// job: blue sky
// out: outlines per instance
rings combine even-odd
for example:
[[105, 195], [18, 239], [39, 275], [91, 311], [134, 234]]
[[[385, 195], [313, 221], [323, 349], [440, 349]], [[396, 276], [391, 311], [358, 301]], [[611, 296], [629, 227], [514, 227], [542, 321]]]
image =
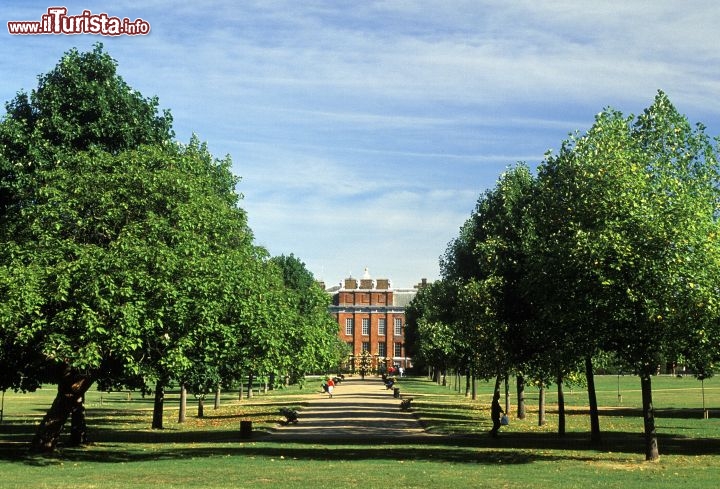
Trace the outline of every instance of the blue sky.
[[[422, 278], [438, 278], [438, 259], [470, 214], [480, 193], [492, 186], [506, 167], [521, 160], [534, 167], [571, 132], [587, 130], [597, 112], [608, 106], [635, 115], [650, 104], [660, 88], [691, 122], [703, 122], [711, 135], [720, 135], [720, 9], [715, 0], [503, 1], [464, 0], [311, 1], [65, 1], [5, 0], [2, 5], [3, 32], [0, 36], [0, 99], [9, 101], [17, 91], [35, 89], [38, 75], [51, 70], [63, 53], [73, 47], [86, 51], [99, 40], [118, 62], [120, 76], [146, 96], [158, 96], [162, 107], [172, 110], [177, 138], [185, 143], [194, 131], [218, 158], [230, 153], [256, 241], [274, 255], [295, 253], [319, 279], [331, 286], [350, 274], [359, 277], [367, 266], [374, 278], [390, 278], [396, 288], [412, 286]], [[45, 35], [16, 37], [7, 33], [6, 21], [36, 20], [55, 4], [66, 6], [71, 16], [85, 11], [148, 21], [152, 30], [148, 36]]]

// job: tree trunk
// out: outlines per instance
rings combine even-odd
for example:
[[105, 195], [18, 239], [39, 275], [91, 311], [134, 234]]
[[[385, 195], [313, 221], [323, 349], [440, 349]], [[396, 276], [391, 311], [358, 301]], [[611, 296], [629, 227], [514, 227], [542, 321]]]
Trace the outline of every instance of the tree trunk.
[[477, 400], [477, 378], [475, 374], [473, 372], [471, 383], [471, 398], [473, 401]]
[[78, 398], [72, 410], [71, 417], [71, 446], [80, 446], [87, 443], [87, 432], [85, 416], [84, 400], [84, 396]]
[[186, 421], [187, 403], [187, 389], [185, 384], [181, 384], [180, 391], [180, 402], [178, 419], [178, 423], [183, 423]]
[[465, 390], [465, 397], [469, 397], [470, 396], [471, 388], [471, 376], [470, 371], [466, 371], [466, 380], [465, 385], [466, 383]]
[[566, 431], [565, 402], [564, 397], [564, 392], [563, 379], [562, 374], [558, 374], [557, 381], [558, 408], [558, 436], [564, 436]]
[[199, 418], [203, 418], [204, 416], [204, 395], [198, 397], [198, 402], [197, 417]]
[[433, 379], [436, 384], [440, 385], [441, 381], [441, 370], [438, 368], [434, 368], [433, 375]]
[[599, 420], [599, 413], [595, 387], [592, 359], [589, 355], [585, 360], [588, 395], [590, 412], [591, 432], [591, 441], [594, 443], [599, 443], [601, 439], [601, 436]]
[[524, 392], [525, 388], [525, 383], [523, 375], [518, 375], [516, 380], [517, 386], [517, 419], [525, 419], [526, 415], [526, 408]]
[[163, 429], [163, 418], [165, 386], [162, 380], [158, 379], [155, 390], [153, 412], [152, 429]]
[[247, 390], [247, 394], [246, 398], [250, 400], [253, 396], [253, 389], [254, 375], [249, 373], [248, 378]]
[[82, 400], [86, 392], [94, 381], [89, 375], [79, 373], [67, 364], [64, 368], [58, 383], [58, 392], [50, 408], [39, 425], [31, 445], [32, 449], [39, 452], [52, 452], [57, 446], [64, 425], [70, 415]]
[[510, 404], [509, 383], [509, 376], [507, 373], [504, 378], [505, 390], [505, 411], [504, 411], [506, 415], [509, 415], [510, 409]]
[[546, 422], [545, 415], [545, 389], [544, 384], [540, 383], [539, 400], [539, 411], [538, 426], [544, 426]]
[[654, 418], [654, 409], [652, 399], [651, 374], [644, 372], [641, 376], [641, 383], [643, 410], [645, 438], [645, 452], [647, 461], [657, 461], [659, 458], [659, 452], [656, 432]]
[[215, 391], [214, 404], [214, 409], [219, 409], [220, 407], [221, 393], [221, 387], [218, 385]]
[[274, 390], [275, 386], [276, 378], [276, 374], [273, 372], [271, 372], [269, 376], [269, 390]]
[[502, 382], [502, 378], [504, 378], [500, 375], [497, 375], [496, 378], [493, 393], [494, 396], [500, 397], [500, 387]]

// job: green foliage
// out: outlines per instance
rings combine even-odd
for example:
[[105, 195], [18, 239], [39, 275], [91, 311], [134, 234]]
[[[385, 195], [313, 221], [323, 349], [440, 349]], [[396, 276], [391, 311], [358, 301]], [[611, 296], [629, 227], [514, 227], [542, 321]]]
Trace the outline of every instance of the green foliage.
[[455, 351], [463, 351], [466, 367], [471, 366], [478, 376], [490, 378], [527, 362], [533, 352], [538, 350], [537, 339], [531, 337], [530, 322], [534, 315], [533, 306], [524, 298], [523, 287], [528, 269], [529, 255], [532, 251], [528, 243], [533, 234], [532, 223], [528, 215], [528, 209], [533, 193], [534, 179], [527, 166], [520, 164], [503, 174], [494, 188], [486, 191], [479, 198], [475, 210], [461, 229], [459, 237], [451, 242], [441, 264], [445, 281], [452, 283], [455, 291], [451, 303], [440, 301], [437, 306], [451, 311], [458, 343], [465, 346], [454, 346]]
[[[474, 369], [484, 377], [512, 368], [545, 384], [576, 372], [581, 361], [603, 352], [642, 377], [647, 440], [654, 438], [650, 378], [662, 364], [683, 358], [702, 379], [710, 375], [720, 356], [720, 310], [717, 294], [720, 271], [718, 236], [720, 185], [717, 143], [706, 136], [701, 125], [692, 128], [661, 91], [651, 106], [635, 119], [608, 108], [598, 115], [591, 129], [564, 142], [558, 155], [547, 154], [535, 180], [523, 166], [502, 175], [496, 187], [483, 193], [475, 210], [440, 262], [444, 279], [457, 290], [452, 302], [429, 306], [421, 296], [413, 316], [417, 352], [440, 351], [437, 347], [463, 337], [463, 346], [472, 352]], [[430, 329], [439, 315], [433, 306], [449, 312], [452, 327]]]
[[[60, 149], [87, 150], [93, 147], [112, 153], [136, 148], [144, 144], [155, 144], [167, 142], [173, 137], [171, 115], [167, 111], [158, 116], [158, 97], [146, 98], [126, 84], [122, 78], [116, 74], [117, 63], [104, 50], [102, 44], [98, 43], [91, 52], [81, 53], [74, 49], [67, 52], [52, 71], [38, 77], [38, 86], [30, 95], [20, 92], [13, 101], [6, 104], [8, 129], [16, 131], [3, 134], [10, 137], [2, 142], [10, 145], [10, 153], [15, 160], [24, 157], [36, 158], [39, 152], [48, 151], [52, 153]], [[29, 158], [27, 164], [33, 163]]]
[[638, 371], [652, 373], [663, 360], [710, 350], [702, 345], [704, 334], [712, 331], [718, 311], [714, 291], [718, 276], [717, 246], [715, 238], [718, 195], [716, 151], [700, 127], [693, 131], [684, 117], [680, 116], [664, 94], [660, 93], [651, 107], [635, 121], [615, 111], [607, 110], [597, 116], [595, 124], [586, 135], [566, 142], [558, 155], [550, 158], [539, 169], [538, 243], [542, 280], [534, 283], [546, 317], [560, 322], [593, 351], [600, 347], [615, 352]]
[[[216, 159], [195, 135], [187, 144], [173, 143], [170, 114], [158, 114], [158, 101], [131, 89], [116, 73], [116, 63], [98, 44], [92, 52], [69, 51], [52, 71], [39, 77], [38, 88], [29, 95], [21, 93], [9, 104], [0, 128], [0, 342], [5, 347], [0, 355], [1, 388], [34, 389], [64, 367], [108, 389], [127, 385], [147, 391], [174, 381], [187, 385], [191, 392], [202, 397], [222, 384], [228, 386], [247, 375], [293, 372], [298, 377], [311, 370], [326, 370], [340, 361], [336, 325], [327, 312], [328, 299], [301, 262], [293, 256], [270, 259], [265, 249], [255, 246], [245, 213], [240, 207], [230, 158]], [[61, 426], [65, 413], [57, 413]]]
[[0, 300], [0, 331], [5, 347], [1, 363], [9, 369], [2, 386], [24, 389], [35, 387], [51, 373], [52, 364], [68, 362], [80, 369], [97, 368], [104, 360], [103, 349], [117, 350], [120, 360], [138, 347], [137, 340], [118, 350], [116, 333], [107, 323], [122, 320], [123, 327], [140, 329], [142, 305], [130, 298], [133, 282], [128, 280], [132, 272], [124, 270], [123, 248], [112, 248], [116, 240], [129, 247], [133, 226], [141, 219], [150, 227], [151, 220], [145, 218], [157, 209], [145, 209], [146, 204], [159, 207], [166, 204], [160, 187], [136, 188], [140, 177], [130, 169], [141, 144], [155, 144], [171, 151], [171, 116], [157, 116], [157, 99], [145, 99], [131, 90], [115, 72], [115, 62], [98, 46], [90, 53], [67, 52], [52, 72], [39, 77], [39, 86], [29, 96], [22, 92], [6, 105], [7, 113], [0, 124]]
[[242, 211], [227, 205], [226, 195], [213, 195], [205, 160], [198, 157], [196, 144], [187, 148], [167, 147], [147, 147], [114, 155], [96, 150], [67, 155], [52, 169], [38, 171], [36, 175], [43, 183], [32, 196], [33, 205], [23, 209], [22, 220], [15, 223], [14, 243], [17, 250], [9, 269], [41, 269], [42, 278], [25, 289], [41, 298], [39, 308], [43, 329], [17, 319], [7, 323], [21, 330], [21, 337], [29, 344], [42, 338], [42, 353], [49, 359], [70, 363], [78, 369], [98, 370], [107, 358], [121, 361], [129, 374], [143, 369], [139, 363], [152, 358], [172, 369], [181, 367], [184, 360], [179, 348], [192, 330], [195, 335], [199, 325], [213, 327], [221, 313], [217, 302], [224, 277], [220, 276], [226, 251], [249, 245], [251, 237]]
[[406, 347], [416, 367], [424, 364], [444, 370], [450, 367], [467, 367], [469, 362], [470, 350], [461, 336], [462, 332], [456, 327], [455, 316], [455, 305], [457, 292], [453, 284], [445, 280], [439, 280], [420, 289], [406, 309], [406, 318], [405, 335]]
[[344, 346], [337, 336], [337, 323], [328, 311], [331, 299], [320, 286], [301, 260], [292, 255], [288, 256], [281, 255], [270, 260], [278, 268], [284, 285], [283, 292], [284, 298], [292, 305], [293, 313], [286, 328], [290, 339], [285, 343], [289, 348], [285, 355], [286, 368], [300, 378], [308, 372], [322, 372], [336, 370], [344, 356]]

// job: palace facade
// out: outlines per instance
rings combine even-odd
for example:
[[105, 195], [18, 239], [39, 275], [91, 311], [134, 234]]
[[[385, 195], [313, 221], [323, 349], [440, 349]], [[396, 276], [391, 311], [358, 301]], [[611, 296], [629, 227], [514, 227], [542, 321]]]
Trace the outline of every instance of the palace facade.
[[405, 308], [416, 295], [418, 288], [426, 284], [426, 279], [412, 289], [393, 289], [390, 279], [372, 279], [366, 269], [362, 279], [350, 277], [343, 280], [339, 285], [325, 289], [332, 297], [331, 313], [337, 320], [339, 338], [349, 346], [351, 354], [346, 367], [352, 372], [358, 365], [358, 359], [363, 352], [368, 352], [372, 359], [372, 369], [382, 372], [395, 365], [406, 369], [412, 366], [411, 360], [407, 355], [405, 348]]

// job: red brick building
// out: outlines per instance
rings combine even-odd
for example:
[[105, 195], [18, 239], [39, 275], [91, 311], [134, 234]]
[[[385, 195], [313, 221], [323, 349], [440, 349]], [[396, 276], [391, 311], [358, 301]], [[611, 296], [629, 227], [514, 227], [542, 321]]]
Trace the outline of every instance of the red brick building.
[[417, 292], [417, 287], [412, 289], [394, 289], [389, 279], [372, 279], [366, 269], [362, 279], [346, 278], [337, 286], [325, 290], [333, 297], [330, 313], [337, 318], [340, 339], [349, 345], [351, 353], [347, 366], [350, 371], [356, 366], [356, 359], [364, 350], [372, 355], [373, 369], [383, 371], [394, 364], [406, 368], [411, 367], [411, 359], [406, 356], [404, 336], [405, 328], [405, 308]]

